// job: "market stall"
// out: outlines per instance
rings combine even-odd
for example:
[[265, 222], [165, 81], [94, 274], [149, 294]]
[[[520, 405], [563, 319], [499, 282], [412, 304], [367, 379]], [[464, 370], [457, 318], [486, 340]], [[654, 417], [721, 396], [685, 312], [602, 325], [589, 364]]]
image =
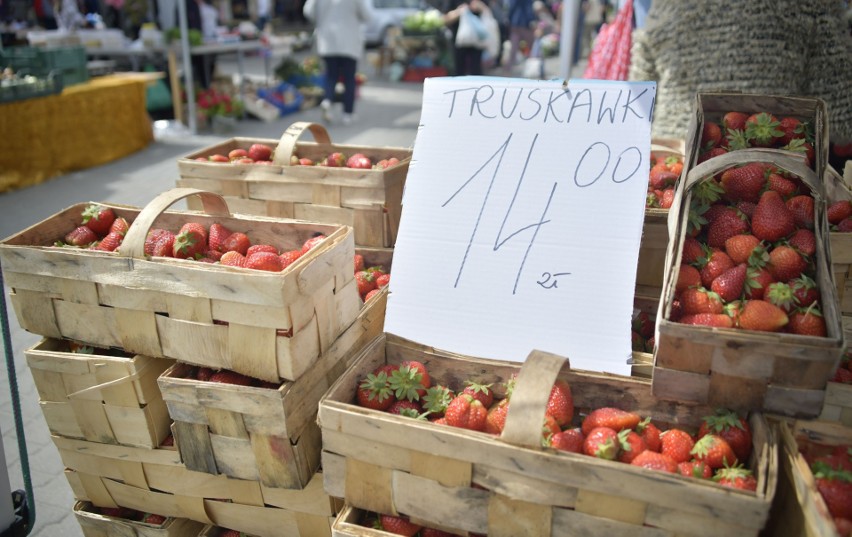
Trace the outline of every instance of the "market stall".
[[145, 107], [145, 92], [149, 77], [116, 75], [100, 78], [67, 88], [60, 94], [9, 103], [0, 104], [0, 139], [4, 140], [5, 147], [0, 157], [0, 192], [36, 184], [69, 171], [85, 169], [119, 159], [143, 148], [153, 141], [151, 123]]

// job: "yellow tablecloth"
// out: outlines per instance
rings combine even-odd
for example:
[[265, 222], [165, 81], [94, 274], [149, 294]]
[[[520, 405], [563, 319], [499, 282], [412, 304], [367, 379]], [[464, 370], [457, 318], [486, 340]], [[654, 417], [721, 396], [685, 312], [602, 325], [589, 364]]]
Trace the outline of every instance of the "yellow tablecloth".
[[153, 141], [153, 132], [145, 101], [146, 80], [118, 76], [95, 78], [87, 83], [65, 88], [61, 94], [9, 103], [0, 104], [0, 192], [37, 184], [58, 175], [103, 164], [120, 158], [144, 148]]

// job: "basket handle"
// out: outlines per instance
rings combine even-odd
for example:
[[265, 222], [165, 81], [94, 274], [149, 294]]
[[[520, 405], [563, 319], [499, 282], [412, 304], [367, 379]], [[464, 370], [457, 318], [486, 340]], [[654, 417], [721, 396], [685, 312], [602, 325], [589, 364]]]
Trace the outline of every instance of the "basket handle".
[[295, 151], [297, 142], [305, 131], [309, 130], [318, 144], [331, 144], [331, 140], [328, 131], [320, 124], [308, 122], [295, 122], [285, 130], [277, 146], [273, 156], [273, 164], [281, 166], [289, 166], [291, 158]]
[[543, 422], [552, 387], [563, 367], [569, 365], [569, 358], [537, 350], [533, 350], [528, 356], [518, 375], [507, 414], [505, 425], [500, 440], [519, 446], [542, 449], [542, 432]]
[[231, 216], [225, 199], [218, 194], [192, 188], [174, 188], [160, 194], [141, 210], [129, 228], [118, 252], [121, 257], [129, 257], [137, 259], [145, 259], [144, 244], [148, 232], [158, 217], [168, 208], [176, 202], [192, 195], [200, 196], [205, 214], [214, 216], [227, 217]]

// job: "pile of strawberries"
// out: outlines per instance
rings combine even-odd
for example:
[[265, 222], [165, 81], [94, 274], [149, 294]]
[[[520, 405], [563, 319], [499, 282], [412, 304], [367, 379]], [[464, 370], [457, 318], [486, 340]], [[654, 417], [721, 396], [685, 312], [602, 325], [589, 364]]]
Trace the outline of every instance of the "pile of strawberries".
[[201, 162], [244, 164], [273, 165], [272, 159], [273, 150], [269, 145], [258, 143], [250, 146], [248, 150], [239, 148], [229, 151], [227, 155], [219, 153], [213, 154], [206, 157], [198, 157], [194, 160]]
[[291, 156], [290, 163], [291, 166], [316, 166], [361, 169], [369, 169], [384, 170], [396, 165], [400, 162], [398, 158], [392, 157], [385, 159], [381, 159], [374, 163], [372, 159], [362, 153], [356, 153], [348, 157], [343, 152], [333, 152], [321, 160], [315, 161], [306, 157], [300, 157], [295, 154]]
[[651, 168], [649, 176], [648, 192], [646, 199], [646, 208], [652, 208], [669, 209], [672, 205], [674, 197], [674, 187], [675, 183], [680, 176], [683, 169], [683, 161], [681, 157], [675, 155], [657, 156], [652, 154], [651, 159]]
[[837, 200], [829, 203], [827, 210], [827, 217], [831, 232], [852, 232], [852, 201], [848, 200]]
[[84, 209], [81, 215], [81, 224], [65, 235], [63, 241], [56, 242], [54, 246], [67, 247], [73, 247], [106, 251], [114, 251], [120, 246], [129, 227], [127, 220], [121, 217], [117, 217], [111, 208], [92, 203]]
[[704, 120], [700, 145], [699, 163], [728, 152], [748, 148], [776, 148], [799, 153], [805, 157], [806, 166], [812, 167], [814, 163], [814, 142], [810, 124], [789, 116], [779, 119], [771, 113], [763, 112], [750, 114], [736, 111], [726, 112], [719, 122]]
[[826, 324], [820, 309], [820, 292], [815, 282], [817, 243], [815, 232], [814, 200], [807, 185], [794, 175], [764, 162], [750, 162], [743, 165], [729, 168], [713, 177], [708, 177], [693, 187], [688, 216], [687, 236], [683, 241], [678, 277], [669, 320], [686, 324], [821, 336], [826, 336]]
[[847, 347], [843, 355], [833, 378], [832, 377], [832, 382], [852, 385], [852, 349]]
[[[455, 534], [417, 524], [410, 521], [408, 517], [383, 514], [368, 513], [364, 519], [360, 524], [366, 527], [375, 529], [396, 535], [408, 537], [455, 537]], [[475, 537], [477, 534], [470, 533], [471, 537]]]
[[[695, 435], [680, 427], [673, 427], [664, 431], [639, 414], [612, 407], [595, 408], [584, 416], [576, 414], [571, 389], [567, 381], [559, 380], [552, 387], [542, 427], [543, 442], [552, 448], [687, 476], [709, 479], [726, 486], [755, 491], [757, 482], [751, 471], [743, 466], [748, 462], [752, 451], [752, 436], [748, 421], [732, 412], [721, 410], [715, 415], [705, 417]], [[504, 399], [495, 399], [492, 385], [467, 381], [460, 392], [440, 384], [434, 384], [425, 366], [419, 361], [404, 361], [400, 365], [386, 364], [377, 368], [357, 383], [356, 402], [359, 406], [440, 424], [498, 435], [502, 434], [511, 400], [515, 379], [506, 382]]]
[[808, 442], [800, 443], [800, 451], [808, 463], [813, 474], [816, 487], [827, 507], [830, 515], [833, 519], [839, 535], [844, 536], [852, 535], [852, 444], [841, 444], [833, 446], [826, 446]]
[[390, 273], [382, 266], [378, 265], [369, 267], [365, 267], [365, 261], [363, 255], [356, 253], [354, 258], [355, 276], [359, 294], [364, 303], [380, 292], [380, 290], [387, 286], [390, 280]]
[[639, 352], [652, 353], [654, 348], [655, 321], [646, 311], [635, 309], [631, 321], [631, 337], [632, 351]]
[[160, 526], [166, 521], [166, 517], [158, 514], [150, 513], [145, 513], [134, 509], [123, 507], [100, 507], [92, 506], [90, 509], [91, 512], [107, 516], [129, 520], [153, 525]]
[[214, 383], [228, 384], [251, 387], [256, 387], [270, 389], [278, 389], [281, 384], [258, 379], [226, 369], [222, 369], [216, 370], [208, 367], [200, 366], [189, 366], [183, 373], [182, 378]]

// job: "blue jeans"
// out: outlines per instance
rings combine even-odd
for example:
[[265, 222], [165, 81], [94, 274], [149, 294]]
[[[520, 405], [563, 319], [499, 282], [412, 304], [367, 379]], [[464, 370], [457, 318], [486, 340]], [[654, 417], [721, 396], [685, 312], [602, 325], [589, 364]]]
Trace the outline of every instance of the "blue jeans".
[[326, 65], [325, 82], [325, 98], [330, 101], [335, 101], [335, 86], [339, 80], [344, 84], [343, 103], [344, 114], [352, 114], [354, 110], [356, 87], [355, 77], [357, 62], [354, 58], [343, 56], [324, 56], [323, 59]]

